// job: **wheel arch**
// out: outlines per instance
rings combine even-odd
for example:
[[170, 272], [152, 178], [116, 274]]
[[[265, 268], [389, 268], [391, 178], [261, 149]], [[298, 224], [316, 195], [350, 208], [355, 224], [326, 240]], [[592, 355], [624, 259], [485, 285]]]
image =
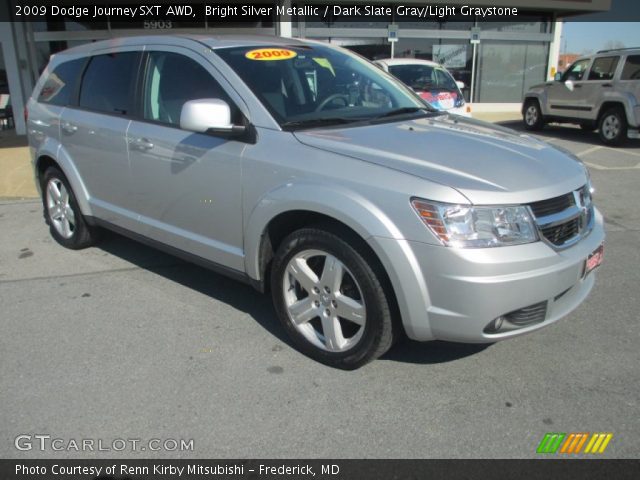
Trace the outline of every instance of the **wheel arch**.
[[599, 123], [601, 119], [605, 112], [612, 108], [621, 108], [628, 120], [628, 114], [625, 104], [622, 100], [618, 100], [608, 99], [603, 102], [600, 106], [597, 117], [597, 122]]
[[[370, 201], [354, 192], [343, 187], [309, 183], [286, 184], [264, 195], [245, 219], [245, 268], [250, 277], [258, 281], [262, 281], [261, 258], [269, 241], [281, 240], [288, 234], [287, 229], [296, 229], [308, 225], [310, 221], [325, 221], [343, 225], [355, 233], [366, 242], [372, 236], [382, 236], [394, 238], [402, 238], [399, 230], [388, 216]], [[271, 230], [280, 233], [272, 237], [265, 237]]]
[[[392, 307], [410, 337], [425, 340], [432, 338], [426, 312], [430, 303], [425, 281], [414, 253], [391, 220], [368, 201], [349, 192], [331, 188], [332, 201], [324, 203], [312, 201], [321, 193], [328, 193], [327, 187], [301, 185], [286, 187], [267, 196], [254, 208], [246, 222], [245, 235], [245, 267], [256, 288], [262, 291], [269, 289], [268, 282], [270, 263], [279, 244], [289, 233], [304, 227], [314, 225], [345, 230], [351, 234], [379, 265]], [[420, 334], [414, 327], [416, 320], [421, 324]]]
[[538, 103], [540, 110], [544, 115], [546, 112], [544, 109], [544, 103], [546, 103], [542, 101], [542, 94], [535, 92], [528, 92], [523, 99], [521, 110], [521, 114], [524, 115], [527, 104], [532, 101], [536, 101]]
[[59, 145], [55, 150], [55, 155], [51, 149], [41, 149], [37, 154], [34, 163], [34, 170], [37, 186], [42, 196], [42, 182], [46, 169], [52, 166], [60, 169], [67, 179], [72, 188], [81, 211], [84, 216], [91, 216], [91, 210], [89, 202], [89, 195], [86, 187], [80, 176], [79, 172], [64, 148]]

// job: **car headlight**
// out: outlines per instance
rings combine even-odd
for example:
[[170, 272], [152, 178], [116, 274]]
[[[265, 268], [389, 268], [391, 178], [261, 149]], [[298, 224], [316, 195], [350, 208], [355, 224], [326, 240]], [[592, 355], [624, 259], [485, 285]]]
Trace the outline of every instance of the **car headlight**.
[[413, 208], [423, 222], [446, 246], [464, 248], [481, 248], [524, 244], [537, 241], [538, 237], [536, 228], [528, 208], [524, 206], [500, 206], [482, 207], [466, 205], [439, 203], [416, 198], [410, 200]]

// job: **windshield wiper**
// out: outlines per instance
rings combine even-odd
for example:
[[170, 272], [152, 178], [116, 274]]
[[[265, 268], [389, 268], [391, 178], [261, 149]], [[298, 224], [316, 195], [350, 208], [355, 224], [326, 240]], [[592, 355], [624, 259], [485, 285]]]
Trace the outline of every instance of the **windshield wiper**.
[[281, 127], [286, 130], [291, 130], [309, 128], [313, 128], [325, 126], [344, 124], [358, 122], [364, 120], [360, 118], [332, 117], [328, 117], [326, 118], [319, 118], [303, 120], [291, 121], [285, 122], [281, 124]]
[[392, 110], [380, 115], [374, 117], [370, 120], [376, 121], [375, 120], [396, 116], [408, 114], [415, 113], [423, 111], [425, 112], [432, 113], [433, 111], [426, 106], [424, 107], [405, 107]]

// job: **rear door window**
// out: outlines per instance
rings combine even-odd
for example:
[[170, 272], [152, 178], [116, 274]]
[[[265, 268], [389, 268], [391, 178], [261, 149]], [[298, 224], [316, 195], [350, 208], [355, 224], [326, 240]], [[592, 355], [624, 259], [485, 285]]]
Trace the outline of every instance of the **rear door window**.
[[124, 115], [131, 114], [133, 109], [133, 89], [139, 61], [139, 52], [120, 52], [103, 55], [99, 55], [92, 57], [82, 80], [79, 103], [80, 107], [95, 111], [118, 115]]
[[625, 62], [621, 76], [621, 80], [640, 80], [640, 55], [631, 55], [627, 57]]
[[618, 56], [613, 56], [609, 57], [604, 57], [596, 58], [594, 61], [589, 74], [588, 80], [603, 81], [613, 79], [620, 57]]
[[56, 67], [47, 77], [37, 97], [38, 102], [51, 104], [61, 106], [66, 106], [71, 102], [78, 78], [85, 63], [85, 59], [78, 59], [62, 63]]

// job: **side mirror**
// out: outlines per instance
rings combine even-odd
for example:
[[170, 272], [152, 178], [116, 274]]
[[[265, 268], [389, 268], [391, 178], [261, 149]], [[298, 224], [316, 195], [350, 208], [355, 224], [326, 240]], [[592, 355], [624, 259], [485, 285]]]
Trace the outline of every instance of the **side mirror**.
[[554, 75], [554, 81], [561, 81], [562, 77], [562, 73], [558, 72]]
[[239, 135], [245, 133], [245, 127], [231, 124], [231, 111], [229, 106], [225, 101], [218, 99], [206, 98], [188, 101], [182, 107], [180, 119], [180, 128], [186, 130], [201, 133], [210, 133]]
[[456, 81], [456, 84], [460, 90], [464, 89], [465, 87], [465, 83], [461, 81]]

